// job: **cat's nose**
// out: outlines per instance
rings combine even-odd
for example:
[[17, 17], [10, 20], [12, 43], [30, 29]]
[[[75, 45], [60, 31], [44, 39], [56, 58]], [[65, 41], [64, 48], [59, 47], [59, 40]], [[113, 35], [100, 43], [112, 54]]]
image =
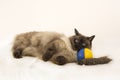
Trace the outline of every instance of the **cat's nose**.
[[80, 42], [83, 43], [84, 41], [85, 40], [81, 39]]

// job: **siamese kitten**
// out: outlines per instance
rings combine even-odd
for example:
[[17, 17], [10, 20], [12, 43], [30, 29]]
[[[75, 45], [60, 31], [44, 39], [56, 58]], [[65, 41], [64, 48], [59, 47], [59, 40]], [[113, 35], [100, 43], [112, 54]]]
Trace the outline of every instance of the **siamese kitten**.
[[13, 46], [12, 50], [13, 52], [13, 56], [16, 58], [22, 58], [24, 56], [28, 56], [37, 57], [45, 61], [50, 61], [54, 63], [59, 65], [63, 65], [67, 63], [71, 63], [75, 62], [81, 65], [83, 64], [88, 65], [104, 64], [109, 62], [112, 60], [106, 57], [95, 58], [89, 59], [84, 59], [78, 62], [77, 59], [77, 51], [78, 51], [83, 48], [87, 48], [91, 49], [92, 45], [92, 40], [93, 40], [95, 36], [94, 35], [90, 37], [85, 36], [79, 33], [77, 29], [75, 29], [75, 35], [68, 37], [67, 37], [63, 34], [58, 33], [54, 32], [33, 32], [23, 33], [16, 36]]

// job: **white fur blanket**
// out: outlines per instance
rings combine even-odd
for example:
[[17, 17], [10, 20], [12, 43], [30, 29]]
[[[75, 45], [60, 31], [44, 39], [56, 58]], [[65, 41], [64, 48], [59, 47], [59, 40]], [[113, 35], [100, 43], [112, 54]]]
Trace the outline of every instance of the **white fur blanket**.
[[75, 63], [71, 63], [63, 66], [59, 66], [54, 64], [50, 62], [45, 62], [36, 58], [29, 57], [25, 57], [20, 59], [14, 59], [12, 55], [11, 49], [13, 38], [13, 36], [10, 36], [0, 41], [0, 80], [120, 80], [120, 47], [118, 47], [120, 44], [119, 40], [117, 41], [112, 41], [112, 42], [108, 39], [104, 40], [104, 42], [98, 42], [96, 41], [94, 48], [93, 46], [94, 57], [98, 57], [106, 55], [113, 59], [113, 61], [108, 64], [103, 65], [87, 66], [82, 66], [78, 65]]

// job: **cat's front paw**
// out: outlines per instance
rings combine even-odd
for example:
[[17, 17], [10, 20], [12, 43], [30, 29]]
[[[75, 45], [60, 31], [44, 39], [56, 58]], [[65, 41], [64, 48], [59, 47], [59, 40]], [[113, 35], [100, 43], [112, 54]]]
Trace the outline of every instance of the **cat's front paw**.
[[78, 62], [79, 65], [83, 65], [83, 61], [81, 60], [79, 61]]
[[67, 59], [63, 56], [58, 56], [56, 59], [56, 63], [59, 65], [63, 65], [67, 63]]
[[50, 60], [55, 53], [55, 50], [52, 48], [48, 48], [48, 49], [44, 55], [42, 57], [43, 60], [46, 61]]
[[54, 55], [50, 53], [45, 53], [47, 54], [44, 54], [42, 58], [44, 61], [47, 61]]
[[22, 49], [18, 49], [14, 51], [13, 54], [14, 58], [22, 58]]

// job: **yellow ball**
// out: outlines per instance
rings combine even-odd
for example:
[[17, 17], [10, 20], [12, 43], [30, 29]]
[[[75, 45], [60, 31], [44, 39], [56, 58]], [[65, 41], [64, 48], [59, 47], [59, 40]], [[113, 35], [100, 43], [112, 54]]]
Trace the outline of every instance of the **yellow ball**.
[[93, 55], [91, 50], [87, 48], [85, 48], [84, 51], [84, 57], [87, 58], [93, 58]]

